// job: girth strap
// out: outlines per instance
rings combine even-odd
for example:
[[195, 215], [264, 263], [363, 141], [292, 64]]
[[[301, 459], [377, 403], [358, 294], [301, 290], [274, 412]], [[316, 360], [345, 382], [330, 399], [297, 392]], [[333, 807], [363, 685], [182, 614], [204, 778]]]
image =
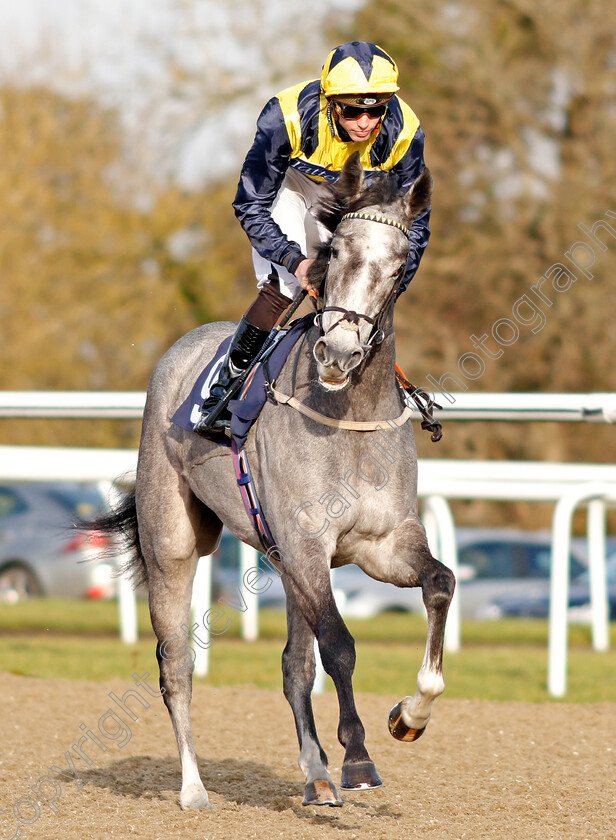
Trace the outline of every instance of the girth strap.
[[385, 426], [394, 426], [398, 427], [404, 425], [413, 413], [410, 407], [406, 406], [403, 411], [397, 418], [389, 420], [367, 421], [360, 421], [338, 420], [322, 414], [310, 408], [292, 396], [286, 395], [275, 388], [272, 384], [267, 384], [268, 394], [279, 403], [290, 406], [302, 414], [317, 422], [328, 427], [359, 431], [374, 431]]

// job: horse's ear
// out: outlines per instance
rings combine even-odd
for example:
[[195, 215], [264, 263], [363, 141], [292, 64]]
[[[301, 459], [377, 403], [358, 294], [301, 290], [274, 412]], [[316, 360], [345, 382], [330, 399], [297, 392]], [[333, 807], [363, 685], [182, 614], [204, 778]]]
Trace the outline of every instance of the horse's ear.
[[337, 183], [337, 190], [340, 196], [344, 198], [348, 202], [353, 200], [359, 196], [363, 189], [365, 180], [364, 171], [360, 161], [359, 151], [355, 151], [347, 160], [343, 165], [339, 179]]
[[333, 233], [350, 204], [359, 197], [365, 185], [364, 171], [361, 165], [358, 152], [354, 152], [347, 160], [343, 166], [338, 180], [333, 183], [324, 182], [321, 186], [321, 192], [318, 204], [317, 217], [320, 222]]
[[412, 220], [422, 215], [430, 207], [433, 188], [433, 178], [428, 168], [424, 167], [423, 171], [413, 184], [409, 191], [406, 195], [404, 200], [407, 216]]

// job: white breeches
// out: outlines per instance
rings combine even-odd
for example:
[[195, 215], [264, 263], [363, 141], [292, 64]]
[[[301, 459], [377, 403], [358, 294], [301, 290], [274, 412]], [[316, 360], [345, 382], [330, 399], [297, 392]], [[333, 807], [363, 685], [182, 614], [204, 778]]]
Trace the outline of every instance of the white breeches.
[[[297, 243], [308, 258], [315, 258], [320, 243], [328, 241], [332, 235], [315, 217], [316, 206], [320, 192], [320, 184], [312, 180], [290, 168], [286, 173], [284, 181], [272, 207], [271, 215], [288, 239]], [[294, 298], [300, 288], [296, 277], [283, 266], [272, 262], [264, 258], [253, 248], [252, 253], [258, 288], [260, 289], [270, 281], [270, 276], [275, 272], [279, 275], [280, 291], [289, 298]]]

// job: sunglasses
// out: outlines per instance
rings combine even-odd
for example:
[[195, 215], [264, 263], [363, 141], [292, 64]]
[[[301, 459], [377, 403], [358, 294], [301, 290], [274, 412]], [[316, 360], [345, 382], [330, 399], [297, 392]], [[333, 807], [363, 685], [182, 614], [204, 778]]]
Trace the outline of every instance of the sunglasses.
[[337, 113], [346, 119], [359, 119], [363, 114], [367, 114], [372, 118], [384, 116], [388, 107], [386, 103], [369, 107], [365, 106], [357, 106], [337, 101], [334, 103]]

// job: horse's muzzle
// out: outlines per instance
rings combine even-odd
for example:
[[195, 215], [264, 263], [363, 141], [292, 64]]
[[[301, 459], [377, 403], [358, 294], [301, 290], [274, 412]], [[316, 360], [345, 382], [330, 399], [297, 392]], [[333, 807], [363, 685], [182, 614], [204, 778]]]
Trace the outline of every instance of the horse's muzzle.
[[343, 389], [348, 382], [350, 372], [360, 365], [365, 355], [365, 350], [356, 343], [354, 347], [346, 348], [342, 342], [336, 342], [328, 337], [321, 337], [315, 344], [313, 353], [317, 364], [320, 383], [326, 388], [333, 390]]

